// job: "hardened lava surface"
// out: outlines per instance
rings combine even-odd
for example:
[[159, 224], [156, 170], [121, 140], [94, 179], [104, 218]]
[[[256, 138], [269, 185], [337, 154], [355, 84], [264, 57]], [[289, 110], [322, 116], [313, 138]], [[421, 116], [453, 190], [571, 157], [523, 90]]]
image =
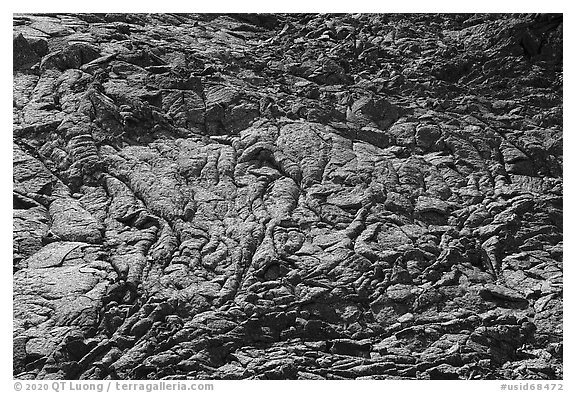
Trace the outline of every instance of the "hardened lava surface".
[[14, 14], [13, 23], [13, 376], [29, 379], [562, 379], [562, 259], [563, 255], [562, 198], [562, 15], [522, 14], [459, 15], [403, 14], [234, 14]]

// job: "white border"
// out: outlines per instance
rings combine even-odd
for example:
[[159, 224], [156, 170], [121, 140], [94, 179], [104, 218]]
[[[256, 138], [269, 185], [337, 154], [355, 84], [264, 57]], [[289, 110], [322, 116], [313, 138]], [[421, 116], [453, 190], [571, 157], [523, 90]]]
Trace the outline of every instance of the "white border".
[[[0, 251], [7, 257], [3, 263], [0, 310], [5, 320], [0, 326], [2, 349], [0, 373], [0, 390], [13, 392], [12, 371], [12, 272], [11, 254], [12, 224], [11, 195], [12, 153], [11, 143], [8, 139], [11, 134], [12, 105], [9, 101], [12, 90], [11, 62], [12, 46], [10, 42], [13, 13], [50, 12], [195, 12], [380, 12], [388, 13], [411, 12], [453, 13], [458, 12], [564, 12], [564, 142], [565, 150], [570, 153], [576, 148], [576, 131], [573, 106], [574, 100], [574, 28], [575, 19], [568, 1], [513, 1], [507, 0], [461, 1], [376, 1], [356, 0], [352, 2], [338, 2], [323, 0], [254, 1], [218, 2], [180, 1], [166, 0], [151, 2], [128, 3], [116, 0], [76, 1], [33, 0], [17, 2], [13, 1], [2, 5], [2, 43], [5, 55], [2, 64], [3, 88], [1, 111], [5, 128], [0, 145], [0, 157], [1, 161], [0, 184], [5, 184], [5, 192], [0, 193], [3, 208], [0, 212]], [[349, 392], [358, 389], [383, 392], [419, 391], [444, 392], [494, 392], [499, 390], [499, 381], [389, 381], [257, 381], [216, 381], [217, 392], [288, 390], [297, 389], [307, 391], [326, 389]], [[564, 213], [565, 230], [564, 271], [565, 289], [564, 306], [564, 367], [565, 371], [564, 392], [576, 391], [574, 380], [574, 323], [573, 310], [574, 288], [570, 283], [574, 278], [574, 245], [576, 241], [571, 225], [575, 222], [574, 185], [573, 176], [576, 172], [575, 157], [568, 153], [565, 157], [564, 174], [564, 192], [567, 202]], [[541, 381], [551, 383], [562, 381]]]

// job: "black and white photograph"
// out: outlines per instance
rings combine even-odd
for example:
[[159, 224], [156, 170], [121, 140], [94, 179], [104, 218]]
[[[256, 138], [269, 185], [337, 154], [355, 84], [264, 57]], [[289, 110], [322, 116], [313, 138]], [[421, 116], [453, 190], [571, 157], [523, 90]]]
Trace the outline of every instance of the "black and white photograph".
[[564, 333], [563, 274], [563, 13], [59, 13], [12, 13], [13, 46], [12, 207], [12, 344], [12, 377], [23, 390], [34, 380], [75, 381], [59, 391], [81, 390], [98, 381], [163, 381], [158, 389], [184, 381], [253, 380], [507, 380], [506, 390], [523, 390], [513, 381], [528, 381], [562, 390]]

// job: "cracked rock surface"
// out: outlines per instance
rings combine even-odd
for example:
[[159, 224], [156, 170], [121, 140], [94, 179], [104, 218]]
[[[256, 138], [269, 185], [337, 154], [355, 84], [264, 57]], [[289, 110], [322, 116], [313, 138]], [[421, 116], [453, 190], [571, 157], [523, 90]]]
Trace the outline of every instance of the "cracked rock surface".
[[563, 254], [562, 127], [562, 16], [534, 14], [445, 15], [359, 14], [342, 15], [18, 14], [13, 16], [13, 298], [14, 377], [27, 379], [562, 379], [562, 258]]

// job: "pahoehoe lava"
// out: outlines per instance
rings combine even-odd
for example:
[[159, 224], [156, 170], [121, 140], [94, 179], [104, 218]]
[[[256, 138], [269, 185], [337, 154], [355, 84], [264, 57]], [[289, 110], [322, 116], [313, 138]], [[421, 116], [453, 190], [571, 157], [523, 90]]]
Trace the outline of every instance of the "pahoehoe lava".
[[13, 25], [13, 376], [25, 379], [562, 379], [563, 149], [562, 145], [563, 15], [546, 14], [14, 14]]

